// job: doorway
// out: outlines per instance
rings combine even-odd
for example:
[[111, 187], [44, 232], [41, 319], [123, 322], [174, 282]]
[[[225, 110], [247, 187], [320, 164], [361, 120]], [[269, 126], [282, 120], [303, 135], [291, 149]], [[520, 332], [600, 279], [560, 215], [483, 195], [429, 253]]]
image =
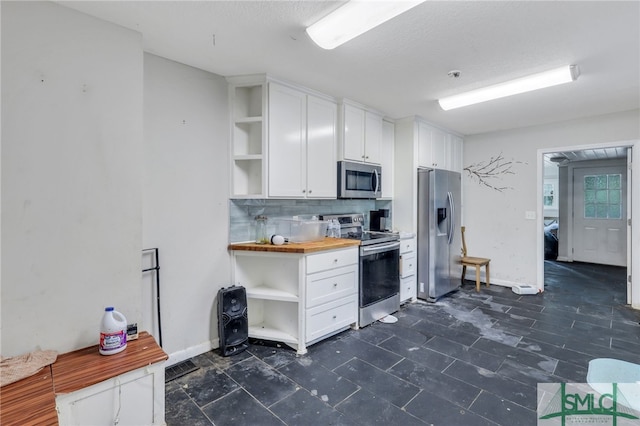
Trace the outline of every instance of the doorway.
[[548, 229], [554, 229], [558, 244], [554, 260], [569, 262], [587, 262], [595, 266], [602, 265], [618, 265], [624, 267], [628, 276], [627, 293], [627, 304], [634, 304], [631, 268], [638, 254], [631, 253], [631, 242], [634, 237], [630, 222], [626, 218], [631, 218], [633, 177], [629, 166], [632, 159], [632, 144], [573, 147], [555, 150], [539, 150], [539, 169], [538, 200], [539, 211], [538, 264], [538, 288], [544, 288], [545, 278], [545, 258], [549, 260], [548, 243], [548, 233]]

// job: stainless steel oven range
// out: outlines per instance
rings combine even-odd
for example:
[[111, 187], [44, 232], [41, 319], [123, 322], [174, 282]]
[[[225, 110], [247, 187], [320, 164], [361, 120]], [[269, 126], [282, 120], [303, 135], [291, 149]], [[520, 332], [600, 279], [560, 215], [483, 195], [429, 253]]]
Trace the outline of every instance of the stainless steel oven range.
[[373, 232], [364, 230], [364, 214], [360, 213], [353, 214], [327, 215], [320, 215], [321, 220], [337, 219], [340, 224], [340, 232], [341, 238], [360, 239], [359, 274], [359, 326], [363, 327], [372, 323], [399, 310], [400, 304], [399, 290], [400, 286], [399, 267], [399, 234], [390, 232]]

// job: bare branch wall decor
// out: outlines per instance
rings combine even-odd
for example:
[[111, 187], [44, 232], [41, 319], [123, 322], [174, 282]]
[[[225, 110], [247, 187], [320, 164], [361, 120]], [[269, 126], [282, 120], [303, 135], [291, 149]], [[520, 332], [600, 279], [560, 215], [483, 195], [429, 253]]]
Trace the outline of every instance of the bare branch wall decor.
[[475, 181], [479, 184], [500, 192], [514, 188], [507, 186], [501, 186], [498, 181], [504, 179], [504, 175], [516, 175], [512, 167], [517, 164], [528, 164], [514, 159], [506, 160], [503, 156], [501, 152], [498, 156], [492, 157], [487, 161], [477, 162], [463, 168], [466, 172], [468, 177]]

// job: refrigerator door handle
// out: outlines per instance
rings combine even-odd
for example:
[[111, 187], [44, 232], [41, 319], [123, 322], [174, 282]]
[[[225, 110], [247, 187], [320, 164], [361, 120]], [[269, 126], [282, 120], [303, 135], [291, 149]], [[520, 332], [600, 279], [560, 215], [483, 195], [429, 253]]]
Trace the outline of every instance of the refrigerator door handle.
[[450, 213], [449, 221], [448, 244], [451, 245], [453, 240], [454, 233], [455, 227], [455, 205], [452, 192], [449, 191], [447, 194], [447, 199], [449, 203]]

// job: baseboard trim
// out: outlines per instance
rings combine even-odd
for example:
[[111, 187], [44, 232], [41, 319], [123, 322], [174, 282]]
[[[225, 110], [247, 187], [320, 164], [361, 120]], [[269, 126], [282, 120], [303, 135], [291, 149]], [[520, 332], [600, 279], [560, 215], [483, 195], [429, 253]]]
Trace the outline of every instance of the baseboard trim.
[[178, 351], [169, 354], [169, 358], [166, 362], [166, 367], [169, 367], [178, 363], [189, 359], [204, 353], [210, 351], [219, 347], [219, 339], [217, 338], [212, 341], [207, 341], [197, 345], [189, 347], [185, 349]]
[[[523, 284], [533, 285], [531, 286], [537, 287], [537, 285], [533, 283], [519, 282], [514, 282], [514, 281], [491, 277], [490, 282], [491, 285], [496, 285], [510, 288], [516, 285]], [[473, 282], [475, 286], [475, 273], [468, 274], [468, 272], [465, 276], [465, 280]], [[481, 287], [486, 285], [484, 280], [485, 280], [484, 274], [482, 274], [481, 279]]]

